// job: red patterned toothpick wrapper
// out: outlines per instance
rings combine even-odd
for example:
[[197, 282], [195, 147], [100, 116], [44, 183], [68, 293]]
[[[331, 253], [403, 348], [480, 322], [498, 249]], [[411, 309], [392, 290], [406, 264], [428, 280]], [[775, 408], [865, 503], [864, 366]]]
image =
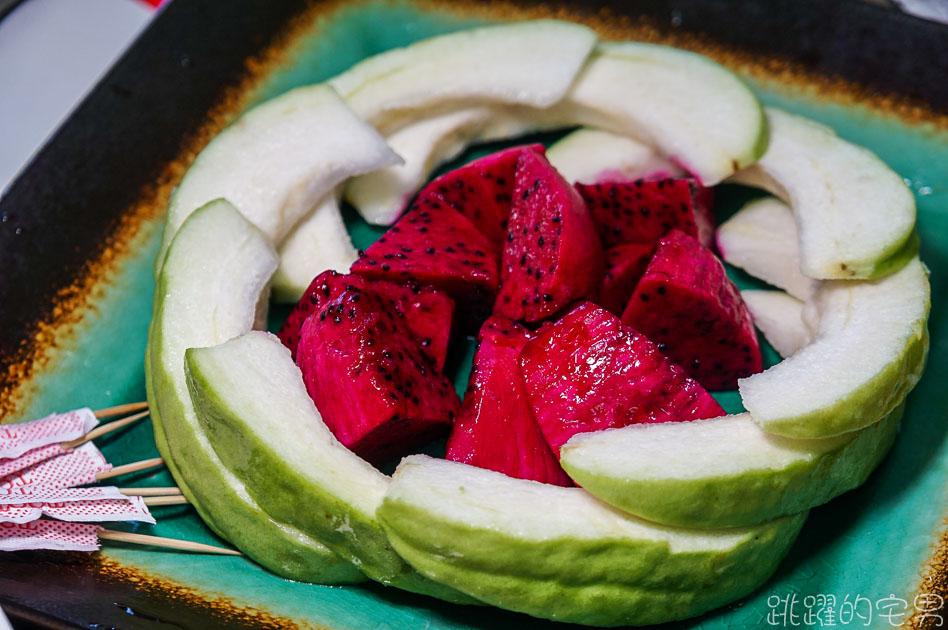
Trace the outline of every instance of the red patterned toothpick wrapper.
[[14, 458], [0, 459], [0, 479], [4, 478], [48, 459], [68, 452], [68, 450], [63, 448], [60, 443], [54, 443], [49, 445], [37, 448], [27, 452], [20, 456]]
[[51, 503], [128, 498], [113, 486], [51, 489], [40, 486], [18, 486], [7, 489], [0, 489], [0, 506], [12, 504], [41, 503]]
[[97, 448], [90, 442], [62, 454], [42, 461], [8, 476], [0, 476], [0, 491], [26, 486], [42, 487], [48, 489], [64, 488], [95, 483], [97, 473], [109, 471], [112, 467]]
[[100, 547], [97, 535], [101, 528], [95, 525], [47, 520], [37, 520], [25, 524], [7, 523], [0, 523], [0, 551], [12, 551], [32, 549], [68, 550], [79, 551], [96, 551]]
[[53, 414], [40, 419], [22, 423], [0, 424], [0, 463], [7, 459], [19, 457], [28, 452], [48, 445], [71, 441], [84, 435], [99, 423], [90, 408], [82, 408], [61, 414]]
[[121, 499], [113, 499], [52, 503], [35, 503], [0, 505], [0, 522], [26, 523], [38, 520], [43, 516], [73, 522], [137, 521], [155, 524], [155, 520], [149, 512], [142, 497], [132, 496]]

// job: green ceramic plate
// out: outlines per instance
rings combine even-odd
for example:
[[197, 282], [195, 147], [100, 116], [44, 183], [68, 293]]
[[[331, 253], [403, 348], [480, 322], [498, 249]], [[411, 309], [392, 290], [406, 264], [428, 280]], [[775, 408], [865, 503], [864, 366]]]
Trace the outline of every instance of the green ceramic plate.
[[[549, 9], [507, 6], [442, 8], [401, 3], [331, 4], [222, 2], [173, 2], [1, 202], [0, 265], [17, 271], [0, 281], [0, 336], [3, 421], [16, 421], [84, 405], [96, 407], [144, 399], [142, 363], [153, 288], [151, 265], [160, 233], [160, 207], [196, 147], [239, 110], [298, 85], [324, 80], [368, 55], [425, 37], [496, 19], [552, 13]], [[707, 49], [744, 72], [764, 101], [827, 123], [847, 139], [871, 148], [904, 177], [917, 195], [923, 259], [932, 270], [931, 360], [926, 375], [911, 397], [896, 448], [865, 486], [813, 511], [799, 539], [773, 579], [748, 599], [681, 626], [699, 628], [825, 626], [941, 625], [947, 575], [940, 563], [939, 543], [948, 503], [944, 488], [948, 475], [948, 396], [943, 382], [948, 368], [948, 320], [944, 308], [948, 262], [948, 140], [937, 108], [948, 101], [942, 84], [917, 84], [922, 106], [909, 109], [912, 85], [897, 70], [932, 49], [944, 52], [948, 31], [858, 3], [844, 3], [855, 26], [847, 38], [812, 16], [830, 17], [832, 9], [815, 2], [782, 3], [773, 15], [759, 15], [750, 1], [726, 8], [712, 3], [617, 3], [611, 15], [590, 4], [566, 5], [556, 12], [591, 22], [609, 37], [650, 37]], [[55, 627], [193, 627], [494, 628], [550, 625], [502, 611], [452, 606], [377, 586], [328, 588], [281, 580], [246, 560], [109, 545], [94, 558], [76, 554], [30, 553], [0, 555], [0, 603], [16, 617]], [[127, 530], [222, 545], [188, 506], [154, 508], [159, 524]], [[143, 423], [101, 441], [103, 451], [115, 465], [156, 455], [148, 423]], [[382, 232], [361, 222], [351, 209], [346, 216], [356, 244], [365, 247]], [[747, 190], [724, 187], [718, 196], [722, 219], [748, 196]], [[455, 350], [451, 368], [462, 391], [472, 348], [469, 343]], [[118, 480], [119, 485], [170, 485], [171, 477], [162, 472]], [[869, 51], [865, 37], [903, 38], [889, 53]], [[870, 87], [824, 80], [813, 70], [874, 82]], [[634, 9], [647, 13], [647, 25], [616, 16]], [[729, 411], [741, 410], [737, 392], [719, 397]], [[772, 48], [784, 55], [778, 65], [760, 51]], [[742, 288], [756, 285], [750, 278], [733, 273]], [[270, 321], [277, 326], [286, 311], [275, 310]], [[462, 161], [497, 147], [471, 150]], [[866, 63], [880, 71], [866, 75]], [[734, 34], [733, 23], [748, 25]]]

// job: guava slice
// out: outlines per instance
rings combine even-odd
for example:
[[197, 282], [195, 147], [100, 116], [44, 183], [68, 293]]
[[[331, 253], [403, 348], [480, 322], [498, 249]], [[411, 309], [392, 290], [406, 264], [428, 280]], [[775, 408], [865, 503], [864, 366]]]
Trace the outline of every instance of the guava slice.
[[886, 454], [895, 440], [904, 405], [900, 405], [883, 420], [858, 431], [819, 440], [802, 440], [771, 435], [762, 430], [747, 413], [706, 420], [629, 427], [574, 436], [561, 450], [561, 464], [580, 485], [597, 497], [618, 508], [654, 522], [685, 527], [728, 527], [753, 525], [818, 506], [862, 484]]
[[197, 208], [214, 199], [226, 198], [274, 243], [278, 243], [340, 182], [348, 177], [397, 163], [399, 159], [375, 130], [364, 122], [326, 85], [314, 85], [298, 88], [251, 108], [213, 139], [198, 155], [171, 197], [161, 247], [155, 262], [156, 275], [162, 264], [167, 247], [180, 225]]
[[314, 277], [327, 270], [345, 273], [358, 257], [342, 218], [335, 193], [329, 193], [310, 214], [300, 222], [278, 247], [279, 266], [272, 280], [272, 297], [275, 302], [296, 303], [305, 292]]
[[666, 527], [621, 514], [578, 488], [565, 488], [512, 478], [499, 473], [416, 454], [403, 460], [377, 513], [395, 550], [419, 571], [491, 605], [547, 619], [600, 626], [643, 625], [693, 616], [744, 596], [769, 577], [793, 541], [806, 516], [801, 514], [753, 527], [721, 530], [694, 530]]
[[390, 166], [352, 179], [345, 189], [346, 198], [360, 213], [367, 222], [380, 225], [390, 225], [407, 206], [412, 196], [439, 166], [457, 156], [470, 144], [500, 140], [521, 136], [528, 133], [557, 128], [569, 123], [558, 118], [555, 110], [547, 111], [523, 106], [494, 105], [451, 110], [412, 122], [390, 134], [386, 140], [405, 162], [400, 165]]
[[800, 270], [800, 257], [796, 226], [792, 210], [783, 202], [775, 198], [765, 198], [750, 202], [717, 228], [716, 237], [718, 250], [724, 260], [755, 277], [786, 291], [791, 295], [804, 301], [812, 297], [819, 285], [819, 281], [805, 276]]
[[782, 291], [774, 290], [743, 290], [741, 296], [751, 313], [755, 325], [783, 359], [793, 355], [811, 341], [813, 333], [803, 321], [804, 302]]
[[770, 129], [770, 141], [766, 152], [755, 165], [737, 174], [732, 181], [762, 187], [789, 203], [793, 210], [799, 233], [801, 269], [806, 276], [818, 279], [854, 279], [879, 277], [899, 269], [913, 258], [918, 250], [918, 238], [915, 232], [916, 209], [914, 197], [903, 179], [868, 149], [850, 143], [838, 137], [832, 129], [802, 117], [796, 116], [775, 108], [766, 108]]
[[213, 529], [261, 565], [286, 578], [328, 584], [360, 582], [366, 578], [358, 569], [309, 535], [268, 515], [250, 495], [242, 482], [227, 469], [215, 453], [198, 422], [185, 381], [184, 356], [187, 347], [217, 344], [251, 329], [254, 324], [258, 300], [277, 264], [276, 256], [266, 237], [227, 202], [219, 199], [200, 208], [185, 221], [168, 250], [166, 262], [158, 276], [145, 367], [149, 403], [159, 450], [182, 491], [204, 520]]
[[330, 432], [306, 391], [302, 377], [289, 352], [276, 336], [262, 332], [250, 332], [213, 347], [188, 349], [185, 360], [188, 384], [200, 424], [224, 465], [246, 485], [247, 491], [271, 517], [315, 536], [370, 577], [382, 583], [460, 603], [472, 603], [470, 598], [420, 576], [392, 550], [375, 514], [391, 480], [343, 446]]
[[739, 381], [739, 388], [744, 406], [763, 429], [774, 434], [800, 438], [823, 438], [855, 430], [875, 423], [897, 406], [918, 381], [924, 368], [928, 348], [927, 319], [930, 306], [930, 289], [927, 270], [916, 257], [897, 272], [876, 280], [858, 281], [824, 281], [813, 301], [819, 314], [818, 330], [813, 341], [794, 355], [763, 372]]
[[686, 174], [684, 169], [662, 157], [652, 147], [632, 138], [597, 129], [584, 127], [576, 130], [550, 146], [546, 157], [567, 181], [588, 185], [609, 181], [633, 181], [640, 178], [654, 179], [679, 177]]
[[386, 139], [389, 145], [403, 160], [402, 164], [389, 166], [354, 178], [347, 182], [345, 189], [345, 197], [359, 212], [367, 222], [377, 225], [392, 225], [408, 205], [412, 196], [425, 182], [432, 171], [439, 165], [456, 157], [475, 136], [477, 131], [487, 123], [492, 113], [489, 107], [475, 107], [448, 112], [417, 121], [389, 135]]
[[387, 135], [400, 127], [438, 111], [447, 111], [480, 104], [516, 104], [545, 108], [559, 101], [568, 90], [596, 43], [598, 37], [591, 29], [578, 24], [554, 20], [534, 20], [473, 28], [423, 40], [406, 47], [391, 50], [362, 61], [329, 82], [361, 118]]
[[699, 179], [702, 185], [711, 186], [756, 161], [764, 151], [767, 141], [767, 127], [762, 108], [753, 93], [737, 76], [704, 56], [675, 48], [637, 42], [601, 42], [558, 107], [563, 109], [574, 124], [584, 124], [635, 138], [657, 149], [660, 154], [683, 167]]

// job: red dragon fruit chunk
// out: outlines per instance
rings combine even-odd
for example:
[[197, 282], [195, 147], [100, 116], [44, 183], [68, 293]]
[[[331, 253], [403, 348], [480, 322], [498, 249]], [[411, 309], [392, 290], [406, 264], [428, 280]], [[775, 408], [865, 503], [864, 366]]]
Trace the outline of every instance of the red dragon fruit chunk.
[[604, 247], [610, 248], [618, 245], [636, 243], [652, 244], [671, 230], [678, 229], [698, 238], [706, 247], [712, 244], [714, 226], [709, 204], [711, 194], [691, 179], [638, 180], [631, 182], [608, 182], [589, 185], [577, 184], [576, 187], [596, 221]]
[[501, 288], [494, 307], [495, 313], [514, 320], [534, 322], [550, 316], [575, 300], [592, 295], [597, 291], [603, 276], [603, 254], [595, 223], [578, 194], [543, 156], [531, 151], [522, 151], [515, 176], [514, 197], [501, 267]]
[[460, 402], [451, 382], [439, 372], [429, 367], [415, 339], [389, 307], [391, 302], [371, 289], [345, 288], [334, 298], [321, 303], [319, 310], [305, 320], [301, 330], [297, 361], [307, 389], [326, 424], [340, 442], [368, 461], [380, 463], [447, 432], [459, 409]]
[[331, 270], [322, 273], [313, 280], [289, 315], [278, 333], [278, 337], [290, 349], [295, 361], [302, 323], [331, 299], [335, 299], [346, 288], [370, 288], [380, 295], [390, 300], [393, 311], [404, 318], [404, 323], [417, 339], [424, 352], [438, 371], [442, 370], [446, 359], [452, 328], [454, 313], [454, 303], [447, 295], [431, 287], [414, 284], [403, 285], [384, 281], [371, 281], [354, 274], [341, 274]]
[[476, 328], [489, 313], [490, 305], [497, 290], [498, 278], [495, 255], [488, 241], [469, 220], [436, 198], [428, 196], [419, 198], [399, 220], [352, 265], [351, 271], [368, 278], [387, 280], [400, 283], [413, 282], [423, 285], [431, 285], [447, 293], [456, 302], [458, 318], [466, 329]]
[[606, 270], [596, 303], [617, 316], [621, 315], [633, 292], [637, 283], [644, 273], [654, 250], [654, 245], [648, 244], [630, 244], [616, 246], [605, 251]]
[[563, 486], [573, 486], [572, 482], [560, 466], [539, 428], [525, 393], [518, 360], [522, 348], [533, 337], [529, 331], [511, 320], [495, 316], [487, 320], [480, 331], [467, 391], [447, 444], [446, 459], [500, 472], [509, 476]]
[[514, 147], [491, 154], [445, 174], [433, 181], [419, 194], [419, 198], [430, 196], [436, 197], [468, 218], [487, 238], [498, 255], [503, 251], [508, 219], [511, 210], [515, 171], [520, 154], [527, 149], [543, 156], [546, 150], [539, 143], [520, 147]]
[[708, 390], [736, 389], [737, 380], [762, 370], [761, 355], [750, 312], [743, 301], [737, 288], [728, 278], [721, 262], [707, 249], [690, 236], [675, 230], [659, 241], [655, 253], [622, 315], [622, 321], [652, 339], [670, 359], [681, 366]]
[[583, 302], [554, 323], [545, 325], [524, 348], [520, 356], [521, 370], [534, 414], [547, 441], [558, 456], [561, 447], [573, 434], [626, 426], [630, 424], [693, 420], [723, 415], [724, 411], [712, 397], [680, 368], [669, 360], [643, 335], [622, 325], [618, 318], [590, 302]]

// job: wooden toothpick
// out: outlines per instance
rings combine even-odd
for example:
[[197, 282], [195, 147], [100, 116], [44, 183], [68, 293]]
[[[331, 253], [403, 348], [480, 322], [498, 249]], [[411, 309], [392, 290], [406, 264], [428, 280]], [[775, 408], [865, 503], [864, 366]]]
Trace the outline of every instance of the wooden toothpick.
[[98, 534], [100, 539], [172, 549], [202, 553], [237, 556], [243, 555], [240, 551], [205, 544], [168, 538], [103, 529]]
[[130, 403], [106, 408], [94, 411], [93, 413], [95, 417], [100, 419], [123, 414], [136, 412], [148, 408], [148, 402], [142, 402]]
[[176, 487], [128, 487], [124, 488], [119, 488], [119, 492], [127, 496], [141, 496], [145, 497], [152, 496], [160, 496], [181, 495], [182, 493], [180, 489]]
[[96, 480], [98, 481], [125, 474], [153, 468], [164, 465], [163, 459], [160, 457], [149, 459], [118, 466], [108, 471], [103, 472], [96, 474]]
[[140, 413], [105, 424], [96, 428], [84, 435], [71, 441], [61, 443], [61, 448], [68, 449], [74, 448], [89, 441], [130, 424], [148, 415], [150, 413], [147, 410]]
[[145, 497], [142, 501], [148, 506], [179, 505], [189, 504], [189, 501], [182, 495], [173, 495], [171, 496], [155, 496]]

